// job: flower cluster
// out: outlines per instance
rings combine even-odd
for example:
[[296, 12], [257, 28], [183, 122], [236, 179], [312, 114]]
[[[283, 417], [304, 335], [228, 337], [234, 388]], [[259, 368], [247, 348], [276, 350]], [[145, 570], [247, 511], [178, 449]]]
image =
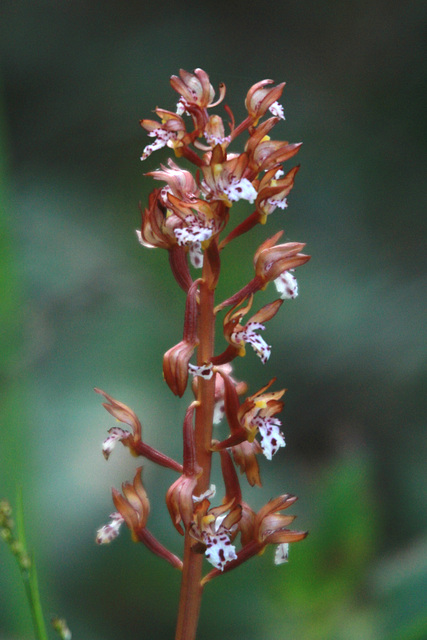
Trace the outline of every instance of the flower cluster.
[[[106, 459], [119, 441], [133, 453], [178, 472], [179, 476], [167, 492], [166, 502], [174, 527], [185, 537], [187, 550], [182, 561], [160, 544], [146, 528], [150, 508], [139, 468], [132, 484], [124, 483], [121, 493], [113, 489], [113, 500], [117, 511], [112, 514], [110, 523], [98, 531], [97, 542], [104, 543], [114, 540], [122, 523], [129, 528], [135, 541], [139, 541], [179, 569], [194, 561], [194, 555], [203, 554], [214, 568], [202, 580], [201, 585], [262, 552], [268, 544], [276, 545], [275, 564], [287, 561], [289, 544], [305, 537], [306, 533], [287, 529], [294, 517], [281, 514], [297, 499], [287, 493], [270, 501], [256, 513], [243, 500], [236, 468], [245, 474], [249, 484], [262, 486], [257, 456], [262, 453], [269, 461], [286, 444], [278, 415], [282, 411], [284, 390], [270, 390], [275, 379], [245, 398], [247, 387], [232, 376], [232, 362], [245, 354], [249, 344], [264, 365], [272, 353], [265, 324], [279, 313], [284, 301], [295, 298], [299, 292], [294, 270], [309, 260], [300, 242], [280, 242], [283, 231], [270, 235], [260, 244], [253, 257], [254, 274], [252, 279], [215, 306], [214, 297], [221, 271], [221, 252], [230, 249], [232, 241], [285, 211], [299, 167], [286, 170], [284, 164], [298, 153], [301, 144], [271, 139], [271, 131], [284, 117], [280, 101], [284, 86], [265, 79], [250, 88], [245, 101], [247, 115], [238, 125], [229, 107], [224, 107], [228, 122], [210, 111], [225, 99], [225, 86], [220, 85], [218, 98], [204, 70], [197, 69], [192, 73], [182, 71], [171, 79], [171, 86], [180, 95], [175, 111], [155, 108], [156, 119], [142, 119], [141, 125], [151, 139], [140, 157], [144, 161], [159, 149], [168, 148], [195, 167], [194, 174], [171, 159], [146, 175], [162, 184], [153, 190], [143, 211], [141, 228], [137, 232], [140, 243], [145, 247], [167, 249], [172, 274], [187, 296], [182, 340], [163, 354], [163, 372], [166, 383], [175, 395], [183, 396], [190, 384], [194, 397], [183, 420], [183, 460], [182, 465], [143, 442], [141, 424], [134, 412], [102, 391], [106, 409], [120, 422], [131, 427], [132, 431], [115, 426], [102, 446]], [[210, 483], [211, 457], [220, 455], [225, 494], [216, 506], [211, 505], [215, 492]], [[258, 291], [266, 289], [272, 281], [279, 297], [250, 314]], [[215, 353], [214, 339], [217, 319], [221, 315], [225, 351]], [[253, 209], [243, 220], [232, 212], [233, 204], [245, 200]], [[228, 434], [221, 440], [213, 437], [212, 425], [222, 421], [227, 422]], [[235, 150], [235, 141], [245, 138], [239, 152]]]

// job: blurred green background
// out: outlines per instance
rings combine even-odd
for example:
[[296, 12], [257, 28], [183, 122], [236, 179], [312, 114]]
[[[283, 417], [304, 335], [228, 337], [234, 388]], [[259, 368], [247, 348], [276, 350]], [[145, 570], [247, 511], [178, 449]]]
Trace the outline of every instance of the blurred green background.
[[[227, 83], [227, 102], [242, 118], [244, 97], [251, 84], [265, 77], [287, 82], [283, 100], [286, 118], [275, 136], [305, 143], [297, 159], [302, 166], [285, 212], [277, 210], [266, 228], [258, 229], [223, 258], [230, 277], [222, 283], [222, 293], [229, 296], [252, 276], [251, 251], [270, 234], [283, 227], [288, 240], [306, 241], [313, 260], [299, 271], [300, 298], [285, 305], [265, 332], [274, 349], [264, 369], [252, 351], [236, 365], [236, 376], [249, 381], [252, 392], [276, 375], [278, 388], [289, 388], [283, 421], [287, 445], [270, 464], [262, 464], [264, 488], [244, 492], [254, 508], [283, 491], [297, 494], [298, 527], [311, 530], [307, 540], [291, 548], [290, 564], [274, 568], [272, 551], [207, 586], [201, 617], [200, 639], [421, 640], [427, 638], [426, 438], [423, 424], [426, 374], [425, 290], [426, 130], [427, 6], [425, 2], [350, 1], [182, 2], [3, 0], [0, 6], [0, 237], [1, 386], [0, 495], [14, 499], [16, 482], [23, 484], [28, 534], [37, 555], [45, 611], [65, 615], [77, 639], [169, 639], [173, 637], [180, 575], [122, 534], [111, 546], [95, 547], [94, 534], [113, 509], [109, 489], [132, 477], [137, 462], [121, 446], [106, 464], [99, 448], [108, 428], [115, 424], [91, 389], [96, 385], [132, 407], [143, 420], [145, 440], [172, 455], [180, 456], [179, 434], [186, 401], [172, 398], [161, 377], [162, 353], [181, 338], [184, 298], [169, 274], [165, 252], [143, 250], [136, 241], [139, 201], [145, 202], [153, 184], [143, 173], [157, 167], [167, 154], [158, 151], [143, 166], [138, 159], [148, 139], [137, 123], [157, 106], [173, 109], [177, 98], [167, 80], [180, 69], [205, 68], [214, 84]], [[31, 626], [16, 568], [4, 545], [0, 547], [0, 640], [31, 639]], [[178, 552], [181, 546], [164, 507], [164, 492], [176, 476], [145, 463], [144, 480], [152, 503], [151, 530]], [[258, 302], [269, 301], [274, 294], [269, 289]]]

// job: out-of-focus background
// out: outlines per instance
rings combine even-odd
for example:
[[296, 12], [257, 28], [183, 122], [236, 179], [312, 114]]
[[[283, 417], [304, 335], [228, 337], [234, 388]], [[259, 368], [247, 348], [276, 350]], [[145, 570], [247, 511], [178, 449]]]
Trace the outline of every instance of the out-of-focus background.
[[[145, 202], [153, 183], [142, 174], [159, 166], [167, 155], [160, 150], [142, 165], [139, 158], [148, 140], [138, 123], [157, 106], [173, 109], [177, 98], [167, 79], [179, 69], [205, 68], [215, 85], [226, 82], [227, 102], [241, 119], [244, 96], [251, 85], [264, 77], [287, 82], [283, 98], [286, 119], [274, 136], [305, 143], [297, 159], [302, 165], [286, 211], [277, 210], [267, 224], [231, 248], [223, 263], [229, 274], [221, 291], [228, 296], [252, 277], [252, 250], [269, 235], [284, 227], [286, 239], [305, 241], [313, 260], [299, 271], [300, 297], [286, 304], [264, 333], [274, 352], [264, 368], [252, 352], [236, 364], [236, 377], [248, 380], [253, 392], [275, 375], [278, 388], [287, 387], [284, 427], [287, 443], [270, 464], [262, 464], [264, 488], [245, 491], [245, 498], [255, 507], [284, 491], [297, 494], [298, 527], [311, 530], [307, 540], [291, 548], [290, 564], [274, 568], [272, 551], [207, 586], [199, 631], [202, 639], [419, 640], [427, 638], [426, 440], [423, 419], [426, 373], [424, 217], [426, 209], [426, 2], [371, 1], [197, 2], [3, 0], [0, 9], [0, 199], [1, 203], [0, 310], [1, 385], [0, 496], [14, 499], [17, 482], [23, 486], [28, 536], [36, 552], [46, 611], [66, 616], [76, 638], [99, 640], [172, 639], [179, 588], [179, 573], [131, 542], [127, 530], [111, 546], [95, 547], [94, 535], [113, 509], [109, 488], [132, 478], [137, 462], [120, 446], [106, 463], [99, 446], [114, 422], [91, 389], [96, 385], [132, 407], [143, 420], [145, 440], [172, 455], [180, 456], [179, 436], [186, 403], [173, 397], [162, 380], [162, 352], [180, 340], [184, 299], [169, 273], [166, 253], [141, 249], [134, 234], [139, 222], [138, 201]], [[31, 627], [14, 561], [0, 544], [0, 639], [31, 639]], [[150, 529], [178, 553], [181, 545], [164, 506], [164, 493], [176, 476], [146, 463], [143, 476], [152, 504]]]

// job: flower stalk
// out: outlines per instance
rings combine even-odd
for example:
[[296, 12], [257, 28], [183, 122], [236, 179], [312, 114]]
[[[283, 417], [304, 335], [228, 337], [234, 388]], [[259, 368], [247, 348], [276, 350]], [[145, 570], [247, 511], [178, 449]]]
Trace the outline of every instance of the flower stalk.
[[[229, 107], [224, 107], [230, 123], [228, 133], [221, 117], [209, 111], [223, 102], [226, 86], [220, 85], [218, 99], [205, 71], [197, 69], [192, 73], [183, 70], [171, 78], [171, 87], [180, 94], [175, 112], [158, 108], [154, 111], [159, 120], [141, 120], [141, 126], [152, 140], [141, 153], [144, 161], [164, 146], [172, 150], [176, 158], [184, 158], [194, 166], [194, 173], [178, 166], [172, 159], [147, 175], [164, 185], [154, 189], [142, 214], [142, 224], [136, 235], [144, 247], [165, 249], [169, 256], [169, 264], [178, 286], [185, 292], [186, 300], [182, 341], [170, 347], [163, 357], [164, 378], [172, 393], [182, 398], [191, 385], [193, 396], [183, 419], [183, 464], [144, 443], [141, 423], [133, 411], [104, 392], [96, 389], [108, 401], [103, 405], [118, 421], [129, 425], [133, 432], [117, 427], [111, 428], [102, 448], [106, 459], [119, 441], [134, 454], [180, 474], [166, 493], [166, 503], [174, 527], [184, 538], [182, 561], [146, 530], [151, 506], [138, 467], [133, 482], [122, 484], [122, 493], [113, 488], [113, 501], [118, 512], [111, 514], [111, 522], [98, 530], [97, 543], [108, 543], [116, 537], [122, 524], [126, 524], [135, 542], [141, 542], [151, 551], [182, 572], [181, 587], [175, 640], [196, 640], [203, 588], [212, 580], [264, 551], [268, 544], [276, 545], [275, 564], [281, 564], [288, 559], [289, 544], [304, 539], [306, 532], [287, 529], [295, 517], [282, 514], [297, 498], [286, 493], [270, 501], [256, 513], [243, 500], [237, 468], [244, 474], [250, 486], [262, 486], [257, 455], [271, 460], [286, 445], [278, 414], [284, 409], [283, 390], [271, 390], [275, 378], [242, 400], [248, 386], [235, 380], [231, 371], [235, 358], [244, 357], [249, 344], [263, 365], [270, 357], [272, 349], [261, 334], [267, 322], [280, 313], [283, 302], [296, 297], [298, 289], [294, 271], [311, 258], [303, 253], [304, 244], [296, 241], [278, 244], [283, 232], [268, 236], [253, 255], [254, 278], [216, 305], [215, 293], [221, 274], [221, 252], [232, 250], [233, 240], [266, 225], [270, 216], [285, 209], [299, 166], [284, 172], [283, 164], [296, 155], [302, 144], [270, 139], [270, 132], [284, 117], [280, 100], [284, 86], [265, 79], [249, 89], [245, 103], [248, 114], [238, 125]], [[220, 458], [224, 487], [224, 497], [212, 505], [216, 490], [210, 482], [213, 457]], [[279, 296], [247, 317], [258, 291], [274, 283]], [[234, 221], [232, 205], [241, 199], [251, 204], [252, 212], [241, 222]], [[214, 425], [225, 418], [230, 433], [220, 441], [214, 434]], [[220, 330], [228, 345], [222, 353], [215, 353], [215, 337]], [[247, 138], [240, 153], [228, 149], [242, 134]], [[205, 568], [205, 561], [214, 567], [208, 572]]]
[[[184, 561], [184, 569], [182, 578], [176, 634], [176, 640], [189, 640], [196, 637], [197, 628], [203, 588], [201, 583], [203, 564], [203, 555], [194, 553], [192, 547], [192, 539], [188, 529], [185, 534]], [[211, 448], [215, 389], [215, 382], [213, 376], [209, 381], [200, 377], [195, 414], [195, 451], [197, 463], [202, 470], [196, 489], [196, 494], [201, 495], [209, 488], [210, 482], [212, 454]], [[209, 285], [211, 274], [209, 261], [205, 260], [202, 279], [200, 286], [200, 298], [198, 322], [198, 355], [197, 362], [198, 366], [211, 361], [214, 351], [214, 331], [215, 327], [214, 304], [214, 292]]]
[[[15, 512], [16, 524], [12, 517], [13, 513], [9, 501], [5, 499], [0, 500], [0, 538], [5, 542], [16, 561], [20, 572], [31, 616], [35, 640], [48, 640], [48, 634], [42, 607], [37, 572], [34, 555], [28, 551], [25, 532], [22, 490], [20, 486], [17, 491], [16, 508]], [[72, 634], [64, 618], [52, 617], [51, 622], [52, 627], [62, 640], [71, 640]]]

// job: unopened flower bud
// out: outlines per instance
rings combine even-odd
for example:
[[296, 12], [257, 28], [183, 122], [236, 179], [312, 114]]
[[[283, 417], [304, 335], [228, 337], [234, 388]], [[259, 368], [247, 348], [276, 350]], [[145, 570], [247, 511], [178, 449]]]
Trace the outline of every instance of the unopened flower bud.
[[165, 353], [163, 360], [163, 369], [165, 380], [175, 395], [182, 396], [186, 389], [188, 378], [188, 366], [192, 355], [198, 343], [197, 330], [197, 289], [199, 282], [197, 279], [189, 289], [187, 297], [184, 325], [184, 331], [183, 340]]

